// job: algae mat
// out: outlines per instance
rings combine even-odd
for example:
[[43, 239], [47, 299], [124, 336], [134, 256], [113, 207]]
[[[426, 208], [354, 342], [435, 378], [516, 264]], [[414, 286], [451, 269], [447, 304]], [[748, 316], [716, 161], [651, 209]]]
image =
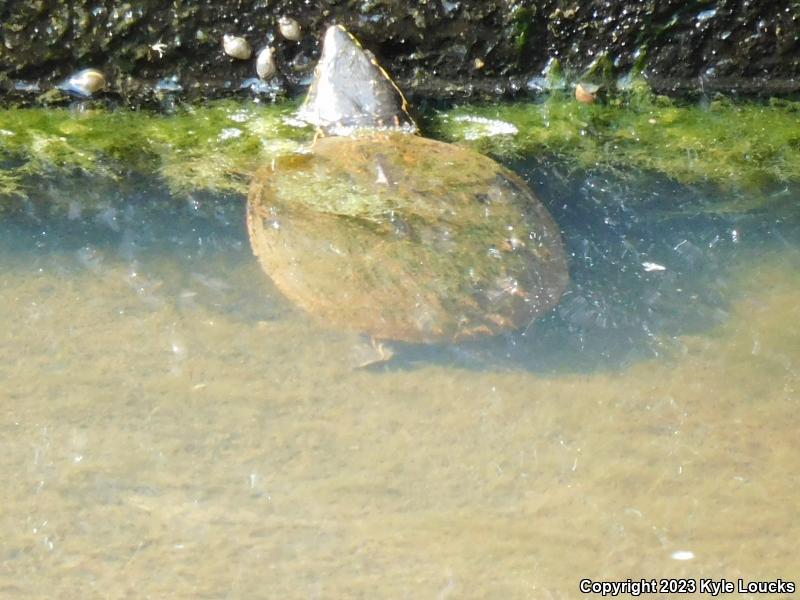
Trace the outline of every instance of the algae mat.
[[[639, 81], [607, 104], [582, 105], [566, 93], [554, 92], [541, 101], [484, 106], [469, 105], [422, 114], [424, 129], [433, 137], [471, 146], [505, 161], [524, 156], [556, 156], [578, 168], [597, 166], [650, 170], [684, 183], [712, 184], [737, 195], [735, 206], [768, 206], [785, 200], [784, 187], [800, 184], [800, 137], [796, 126], [800, 103], [786, 100], [735, 103], [723, 97], [687, 106], [653, 94]], [[186, 106], [169, 115], [129, 111], [46, 109], [0, 109], [0, 211], [9, 198], [28, 196], [38, 188], [43, 177], [80, 171], [117, 182], [131, 171], [160, 174], [175, 194], [183, 198], [201, 190], [246, 192], [248, 179], [259, 166], [310, 143], [314, 132], [291, 118], [296, 104], [269, 105], [223, 101], [203, 106]]]

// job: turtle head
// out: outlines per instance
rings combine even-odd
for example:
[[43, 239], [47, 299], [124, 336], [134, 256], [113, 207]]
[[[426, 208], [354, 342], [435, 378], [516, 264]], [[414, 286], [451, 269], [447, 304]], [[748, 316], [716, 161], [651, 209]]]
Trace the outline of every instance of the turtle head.
[[416, 133], [417, 128], [407, 109], [407, 104], [403, 94], [377, 62], [370, 52], [361, 47], [360, 43], [342, 26], [335, 25], [329, 27], [325, 33], [321, 57], [315, 71], [315, 75], [307, 96], [298, 113], [299, 118], [316, 126], [329, 135], [348, 135], [358, 130], [371, 129], [399, 129]]

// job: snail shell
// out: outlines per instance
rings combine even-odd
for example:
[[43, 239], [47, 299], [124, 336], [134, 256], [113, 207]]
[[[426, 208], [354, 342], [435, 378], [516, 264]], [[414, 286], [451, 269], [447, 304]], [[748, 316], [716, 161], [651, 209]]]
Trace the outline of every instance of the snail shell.
[[575, 90], [575, 97], [578, 102], [589, 104], [595, 102], [600, 86], [594, 84], [584, 83], [577, 83]]
[[252, 55], [252, 48], [245, 38], [228, 34], [223, 35], [223, 50], [227, 55], [240, 60], [248, 60]]
[[263, 80], [271, 79], [277, 72], [277, 66], [275, 61], [273, 48], [266, 47], [258, 53], [256, 64], [256, 70], [259, 77]]
[[57, 87], [63, 91], [86, 98], [91, 96], [96, 92], [102, 90], [106, 85], [106, 80], [102, 72], [93, 68], [88, 68], [77, 72], [69, 77]]
[[300, 41], [302, 34], [301, 25], [293, 18], [286, 16], [281, 16], [278, 21], [279, 31], [284, 38], [291, 41]]

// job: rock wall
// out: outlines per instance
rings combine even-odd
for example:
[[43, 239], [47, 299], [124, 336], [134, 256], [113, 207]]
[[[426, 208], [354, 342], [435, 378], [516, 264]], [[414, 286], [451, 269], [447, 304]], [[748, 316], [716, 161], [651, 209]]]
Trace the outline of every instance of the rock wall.
[[[372, 50], [408, 93], [424, 96], [513, 96], [538, 90], [542, 74], [555, 58], [570, 80], [590, 76], [616, 79], [634, 71], [642, 73], [657, 91], [677, 95], [714, 91], [737, 94], [788, 94], [800, 91], [800, 4], [795, 0], [428, 0], [413, 2], [390, 0], [330, 0], [308, 3], [303, 0], [230, 0], [217, 2], [145, 0], [6, 0], [0, 6], [0, 98], [3, 103], [52, 103], [67, 99], [53, 87], [80, 68], [93, 67], [102, 71], [108, 81], [104, 95], [131, 105], [159, 104], [174, 98], [195, 99], [253, 93], [271, 96], [297, 92], [308, 80], [318, 53], [319, 34], [328, 23], [343, 23]], [[221, 41], [224, 34], [243, 36], [256, 51], [266, 46], [274, 47], [280, 75], [266, 83], [256, 82], [255, 59], [237, 60], [223, 53]], [[299, 42], [286, 39], [277, 31], [280, 16], [294, 17], [303, 30]]]

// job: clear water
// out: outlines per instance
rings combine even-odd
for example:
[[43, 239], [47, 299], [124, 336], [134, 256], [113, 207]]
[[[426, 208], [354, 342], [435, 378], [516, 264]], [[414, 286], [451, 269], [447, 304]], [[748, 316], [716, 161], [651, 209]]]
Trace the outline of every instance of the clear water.
[[392, 362], [356, 370], [366, 340], [328, 329], [286, 303], [262, 273], [248, 246], [242, 197], [175, 199], [153, 182], [129, 182], [99, 199], [91, 181], [75, 180], [41, 190], [42, 198], [60, 196], [69, 210], [54, 212], [33, 199], [8, 210], [0, 220], [0, 478], [0, 593], [3, 597], [272, 598], [577, 598], [579, 579], [700, 578], [797, 579], [800, 349], [800, 219], [790, 213], [716, 214], [707, 211], [716, 196], [640, 173], [568, 172], [556, 162], [515, 164], [563, 227], [573, 283], [557, 309], [521, 333], [458, 346], [398, 346]]

